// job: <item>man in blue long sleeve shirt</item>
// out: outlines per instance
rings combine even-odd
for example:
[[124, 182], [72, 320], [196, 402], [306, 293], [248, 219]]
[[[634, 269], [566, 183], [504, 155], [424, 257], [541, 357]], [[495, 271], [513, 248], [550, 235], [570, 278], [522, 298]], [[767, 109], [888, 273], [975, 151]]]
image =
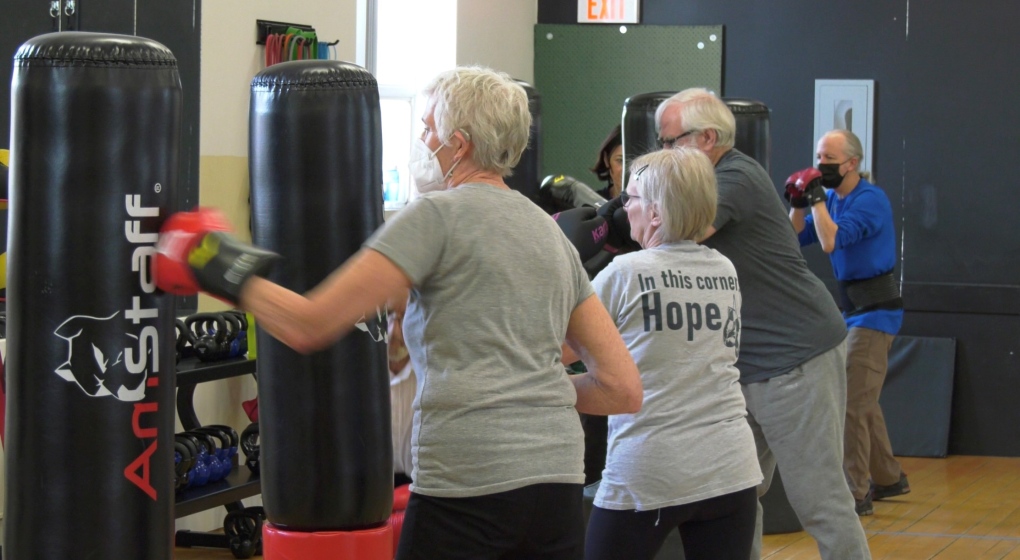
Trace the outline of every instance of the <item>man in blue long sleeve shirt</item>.
[[851, 131], [835, 130], [824, 135], [817, 145], [821, 185], [830, 188], [825, 198], [811, 205], [794, 204], [790, 211], [790, 217], [802, 246], [818, 242], [830, 257], [840, 288], [841, 305], [849, 332], [847, 339], [847, 404], [844, 443], [844, 469], [860, 516], [873, 513], [872, 501], [909, 492], [908, 482], [892, 452], [882, 411], [878, 401], [887, 370], [889, 348], [902, 323], [903, 311], [897, 283], [892, 274], [896, 259], [895, 234], [891, 205], [885, 193], [867, 180], [867, 173], [859, 170], [863, 152], [859, 139]]

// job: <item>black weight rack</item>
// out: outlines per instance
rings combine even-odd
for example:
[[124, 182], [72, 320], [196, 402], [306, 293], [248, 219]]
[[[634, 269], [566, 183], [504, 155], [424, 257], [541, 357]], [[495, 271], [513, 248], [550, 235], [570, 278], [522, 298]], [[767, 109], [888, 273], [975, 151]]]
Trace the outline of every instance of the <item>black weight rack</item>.
[[[238, 465], [236, 461], [230, 474], [223, 479], [200, 487], [187, 489], [177, 495], [175, 505], [175, 519], [223, 505], [228, 512], [244, 510], [241, 500], [261, 493], [259, 476], [248, 469], [243, 463]], [[238, 358], [214, 362], [202, 362], [193, 357], [180, 361], [177, 367], [176, 383], [177, 389], [176, 404], [177, 412], [184, 430], [191, 430], [202, 426], [194, 409], [193, 397], [198, 384], [256, 373], [256, 361], [245, 358]], [[226, 534], [182, 530], [175, 533], [175, 547], [230, 548]]]

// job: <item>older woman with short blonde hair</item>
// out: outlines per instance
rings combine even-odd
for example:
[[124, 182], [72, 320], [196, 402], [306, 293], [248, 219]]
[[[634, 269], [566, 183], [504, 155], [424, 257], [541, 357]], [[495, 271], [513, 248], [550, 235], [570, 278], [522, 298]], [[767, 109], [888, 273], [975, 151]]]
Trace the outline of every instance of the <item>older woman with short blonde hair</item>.
[[655, 229], [659, 243], [671, 243], [687, 240], [697, 240], [703, 237], [706, 229], [713, 223], [716, 213], [716, 182], [714, 170], [710, 164], [706, 167], [701, 159], [687, 148], [679, 148], [672, 152], [668, 151], [653, 152], [637, 159], [632, 166], [632, 173], [640, 177], [637, 182], [642, 193], [636, 200], [641, 209], [651, 209], [659, 216], [662, 226]]
[[740, 288], [734, 265], [720, 253], [697, 243], [716, 215], [716, 178], [710, 159], [696, 148], [680, 147], [646, 154], [632, 163], [630, 181], [623, 195], [633, 238], [643, 249], [616, 257], [592, 282], [640, 369], [644, 394], [643, 408], [636, 413], [610, 416], [607, 460], [589, 523], [586, 542], [586, 560], [653, 559], [671, 531], [680, 530], [687, 560], [748, 559], [754, 535], [758, 485], [762, 479], [735, 364], [740, 340]]
[[[406, 510], [397, 559], [518, 558], [576, 559], [582, 555], [583, 438], [576, 410], [600, 414], [635, 412], [641, 405], [640, 375], [597, 297], [570, 243], [547, 213], [503, 182], [527, 145], [530, 121], [526, 92], [506, 74], [479, 67], [462, 67], [439, 74], [424, 90], [428, 97], [411, 171], [419, 190], [428, 192], [389, 219], [341, 269], [305, 298], [257, 278], [241, 302], [255, 311], [259, 325], [288, 343], [300, 344], [308, 337], [325, 342], [351, 326], [365, 311], [410, 294], [403, 322], [404, 340], [419, 381], [413, 407], [411, 497]], [[563, 337], [584, 357], [590, 373], [569, 377], [559, 363]], [[289, 337], [292, 328], [304, 334], [299, 338]]]
[[[582, 482], [583, 439], [576, 410], [596, 414], [632, 413], [640, 409], [642, 395], [638, 370], [594, 291], [572, 245], [547, 213], [503, 182], [526, 146], [530, 124], [526, 92], [505, 74], [470, 66], [442, 73], [428, 86], [423, 135], [416, 141], [411, 170], [419, 190], [428, 191], [387, 221], [356, 254], [312, 291], [301, 295], [253, 274], [238, 279], [241, 306], [254, 314], [261, 329], [298, 351], [311, 352], [334, 344], [367, 315], [391, 302], [408, 301], [402, 331], [418, 382], [413, 408], [411, 497], [406, 510], [397, 559], [533, 558], [575, 560], [583, 555]], [[233, 242], [231, 251], [214, 254], [220, 270], [249, 270], [243, 264], [259, 255], [254, 249]], [[560, 363], [563, 339], [584, 359], [587, 373], [569, 377]], [[198, 281], [207, 290], [215, 287], [211, 277]]]

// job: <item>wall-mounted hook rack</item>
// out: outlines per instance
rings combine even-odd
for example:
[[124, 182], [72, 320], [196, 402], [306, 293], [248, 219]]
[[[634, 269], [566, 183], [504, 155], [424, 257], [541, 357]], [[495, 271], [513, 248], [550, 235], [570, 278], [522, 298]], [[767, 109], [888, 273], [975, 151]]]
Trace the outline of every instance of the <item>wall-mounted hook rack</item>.
[[304, 31], [316, 32], [313, 26], [307, 25], [273, 21], [265, 20], [257, 20], [256, 25], [257, 29], [256, 44], [261, 45], [265, 45], [267, 35], [275, 33], [285, 33], [288, 28], [295, 28]]

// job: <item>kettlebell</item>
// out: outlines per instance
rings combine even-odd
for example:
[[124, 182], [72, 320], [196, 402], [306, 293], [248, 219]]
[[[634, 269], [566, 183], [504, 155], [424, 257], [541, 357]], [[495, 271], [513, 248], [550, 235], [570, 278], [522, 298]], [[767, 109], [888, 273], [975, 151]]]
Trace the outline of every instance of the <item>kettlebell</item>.
[[215, 462], [211, 462], [212, 471], [210, 477], [210, 481], [216, 481], [224, 478], [229, 474], [232, 469], [233, 465], [229, 458], [229, 452], [231, 440], [227, 432], [217, 427], [209, 426], [204, 426], [192, 431], [211, 436], [219, 441], [213, 452]]
[[224, 532], [228, 538], [230, 549], [235, 558], [244, 559], [254, 556], [261, 546], [263, 519], [259, 514], [246, 508], [245, 510], [229, 512], [224, 519]]
[[180, 438], [175, 436], [175, 440], [174, 444], [175, 448], [174, 456], [175, 462], [174, 470], [175, 478], [175, 492], [179, 492], [187, 486], [189, 478], [189, 473], [194, 465], [194, 461], [195, 449], [186, 438]]
[[240, 437], [240, 446], [246, 457], [245, 465], [254, 473], [259, 473], [259, 427], [258, 423], [252, 423], [243, 431]]
[[228, 332], [225, 319], [220, 314], [212, 313], [197, 313], [188, 317], [184, 322], [195, 337], [195, 352], [199, 360], [206, 362], [224, 359], [230, 350], [227, 342]]

